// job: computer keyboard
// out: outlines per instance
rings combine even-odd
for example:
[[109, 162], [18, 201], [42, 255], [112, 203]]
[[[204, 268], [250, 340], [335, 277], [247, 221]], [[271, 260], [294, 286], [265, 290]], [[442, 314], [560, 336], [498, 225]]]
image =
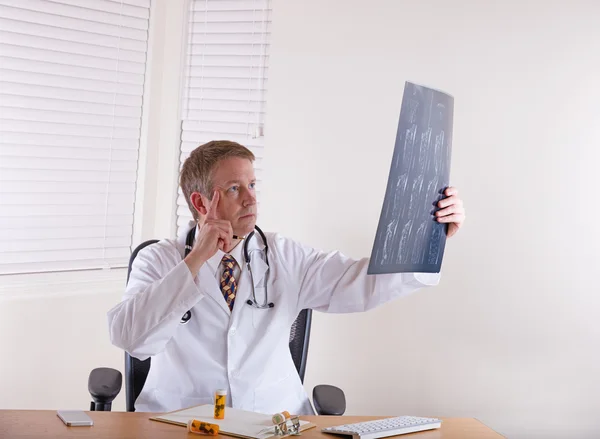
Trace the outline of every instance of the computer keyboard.
[[441, 420], [433, 418], [427, 418], [408, 416], [397, 417], [342, 425], [324, 428], [321, 430], [326, 433], [345, 435], [351, 435], [355, 439], [374, 439], [439, 428], [441, 427]]

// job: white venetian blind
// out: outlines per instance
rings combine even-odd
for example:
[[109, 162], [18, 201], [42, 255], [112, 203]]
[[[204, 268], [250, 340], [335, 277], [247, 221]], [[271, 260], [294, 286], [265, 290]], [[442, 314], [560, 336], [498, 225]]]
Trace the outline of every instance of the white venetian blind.
[[0, 274], [118, 267], [127, 265], [131, 242], [147, 43], [150, 0], [0, 0]]
[[[257, 187], [260, 191], [261, 168], [264, 146], [263, 134], [268, 73], [268, 60], [271, 25], [271, 0], [191, 0], [188, 28], [188, 43], [185, 70], [185, 86], [183, 92], [182, 113], [181, 166], [194, 148], [211, 140], [228, 140], [235, 141], [249, 148], [256, 156]], [[180, 188], [177, 203], [177, 224], [180, 232], [192, 217]]]

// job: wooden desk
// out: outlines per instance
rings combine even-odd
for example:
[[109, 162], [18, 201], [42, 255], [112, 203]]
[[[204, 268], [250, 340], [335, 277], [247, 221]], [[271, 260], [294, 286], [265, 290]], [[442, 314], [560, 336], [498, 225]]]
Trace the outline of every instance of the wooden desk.
[[[103, 412], [87, 412], [94, 421], [93, 427], [66, 427], [56, 415], [56, 411], [0, 410], [0, 439], [44, 438], [61, 439], [89, 438], [96, 439], [129, 439], [146, 438], [150, 439], [183, 438], [187, 439], [209, 437], [189, 433], [182, 427], [149, 420], [149, 413]], [[470, 418], [443, 418], [442, 429], [409, 434], [398, 438], [417, 439], [498, 439], [503, 437], [477, 420]], [[331, 439], [342, 438], [342, 436], [324, 434], [320, 431], [322, 427], [381, 418], [372, 416], [348, 416], [340, 417], [318, 416], [306, 416], [301, 418], [316, 424], [318, 427], [303, 432], [301, 437], [308, 439]], [[227, 436], [219, 436], [223, 439], [231, 438]]]

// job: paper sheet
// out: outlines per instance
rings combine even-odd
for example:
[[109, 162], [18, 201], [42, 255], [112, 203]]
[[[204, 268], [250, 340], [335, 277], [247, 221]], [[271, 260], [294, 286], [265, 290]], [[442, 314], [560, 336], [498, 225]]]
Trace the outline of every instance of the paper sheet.
[[[275, 436], [272, 430], [260, 434], [261, 431], [268, 427], [272, 427], [272, 415], [268, 415], [236, 409], [228, 407], [225, 410], [225, 419], [222, 420], [214, 419], [214, 405], [208, 404], [181, 410], [150, 418], [152, 420], [170, 423], [187, 427], [188, 421], [194, 419], [219, 425], [220, 429], [220, 433], [233, 436], [252, 439], [267, 439]], [[300, 421], [302, 431], [316, 426], [306, 421]]]

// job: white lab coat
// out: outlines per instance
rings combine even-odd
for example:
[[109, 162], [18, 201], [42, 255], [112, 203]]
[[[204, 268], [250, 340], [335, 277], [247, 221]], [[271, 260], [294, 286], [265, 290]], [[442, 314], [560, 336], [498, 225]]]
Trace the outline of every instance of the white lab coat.
[[[215, 389], [228, 389], [227, 405], [242, 409], [270, 414], [285, 410], [297, 414], [313, 414], [312, 408], [294, 365], [288, 346], [291, 325], [301, 310], [307, 308], [319, 311], [340, 313], [364, 311], [414, 291], [422, 286], [438, 284], [439, 275], [416, 274], [366, 275], [369, 259], [352, 260], [337, 252], [326, 253], [318, 251], [276, 234], [268, 233], [270, 273], [268, 283], [268, 298], [276, 305], [270, 309], [257, 309], [245, 303], [252, 295], [247, 268], [241, 270], [234, 310], [230, 312], [214, 275], [206, 263], [194, 279], [183, 260], [186, 231], [176, 240], [164, 240], [141, 251], [135, 260], [123, 301], [108, 312], [110, 337], [113, 344], [142, 360], [152, 356], [151, 369], [143, 389], [136, 402], [136, 411], [166, 412], [201, 404], [211, 403]], [[261, 302], [264, 296], [263, 280], [267, 266], [260, 258], [251, 256], [257, 300]], [[257, 233], [249, 243], [250, 251], [264, 248]], [[186, 324], [180, 323], [183, 313], [192, 310], [192, 317]]]

